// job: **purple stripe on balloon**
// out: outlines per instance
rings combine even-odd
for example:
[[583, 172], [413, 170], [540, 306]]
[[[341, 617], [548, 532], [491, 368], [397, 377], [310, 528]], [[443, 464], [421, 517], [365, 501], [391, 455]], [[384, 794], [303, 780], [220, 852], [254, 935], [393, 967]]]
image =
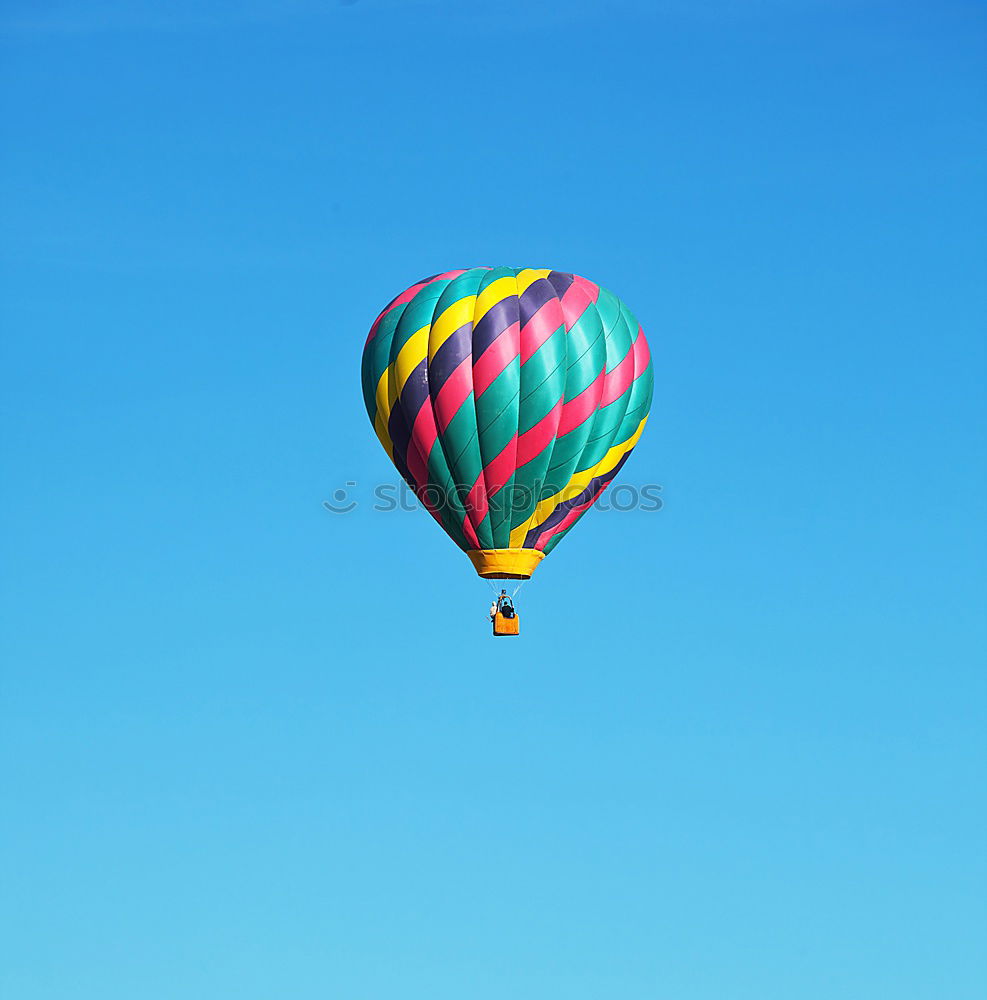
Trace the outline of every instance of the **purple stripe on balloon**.
[[418, 413], [428, 396], [429, 392], [428, 369], [427, 359], [423, 359], [412, 372], [406, 382], [399, 398], [398, 403], [404, 414], [410, 429], [413, 426]]
[[496, 303], [487, 311], [474, 328], [472, 349], [474, 358], [479, 358], [488, 347], [506, 330], [519, 321], [519, 309], [518, 300], [515, 295], [511, 295]]
[[428, 373], [427, 377], [433, 396], [437, 395], [448, 378], [472, 352], [472, 323], [469, 322], [453, 332], [437, 350], [432, 360], [428, 362]]
[[557, 296], [560, 300], [574, 281], [574, 275], [566, 272], [551, 271], [546, 279], [552, 284]]
[[410, 427], [404, 414], [399, 406], [395, 406], [392, 410], [388, 420], [388, 435], [392, 444], [393, 460], [405, 480], [411, 482], [411, 475], [406, 460], [407, 452], [411, 437]]
[[538, 279], [531, 284], [520, 297], [519, 301], [520, 313], [520, 322], [522, 329], [538, 311], [549, 301], [557, 297], [554, 289], [551, 283], [545, 279]]
[[417, 416], [428, 395], [428, 385], [427, 364], [424, 359], [410, 375], [392, 409], [388, 423], [388, 433], [392, 443], [395, 465], [400, 460], [405, 466], [410, 477], [410, 463], [407, 458], [412, 442], [412, 430]]
[[392, 461], [404, 481], [414, 489], [418, 485], [415, 481], [406, 460], [407, 451], [410, 440], [410, 429], [403, 413], [399, 407], [395, 407], [389, 416], [387, 431], [392, 444]]

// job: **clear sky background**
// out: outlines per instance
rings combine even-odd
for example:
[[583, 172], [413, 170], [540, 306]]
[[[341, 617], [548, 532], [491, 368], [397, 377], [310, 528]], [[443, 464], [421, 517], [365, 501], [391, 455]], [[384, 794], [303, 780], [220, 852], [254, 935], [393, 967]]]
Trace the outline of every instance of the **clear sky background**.
[[[12, 1000], [602, 1000], [979, 1000], [987, 987], [985, 580], [985, 212], [987, 18], [982, 2], [386, 2], [3, 2], [2, 17], [3, 599], [0, 993]], [[655, 355], [656, 394], [651, 423], [620, 481], [664, 487], [660, 513], [591, 513], [522, 590], [522, 639], [495, 643], [487, 633], [488, 588], [424, 512], [374, 513], [372, 486], [396, 480], [362, 410], [358, 364], [368, 325], [388, 299], [420, 276], [483, 262], [579, 271], [619, 293], [640, 317]], [[349, 481], [358, 509], [335, 517], [321, 503]]]

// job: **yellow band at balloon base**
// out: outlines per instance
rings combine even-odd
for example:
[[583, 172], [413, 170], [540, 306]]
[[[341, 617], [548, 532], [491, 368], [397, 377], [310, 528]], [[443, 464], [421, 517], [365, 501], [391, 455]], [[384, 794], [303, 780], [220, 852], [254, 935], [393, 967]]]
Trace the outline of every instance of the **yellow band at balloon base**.
[[477, 550], [468, 550], [467, 554], [479, 576], [489, 579], [528, 579], [544, 557], [544, 553], [538, 550], [523, 548], [507, 548], [505, 549]]

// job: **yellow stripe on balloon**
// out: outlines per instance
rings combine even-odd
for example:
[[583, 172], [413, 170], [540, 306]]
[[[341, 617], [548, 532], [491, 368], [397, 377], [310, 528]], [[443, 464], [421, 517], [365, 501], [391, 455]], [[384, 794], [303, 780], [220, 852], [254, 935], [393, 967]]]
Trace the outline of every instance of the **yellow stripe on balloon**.
[[411, 374], [426, 357], [428, 352], [429, 331], [430, 327], [426, 325], [411, 335], [407, 341], [400, 350], [389, 370], [393, 369], [393, 376], [395, 383], [393, 394], [395, 399], [399, 396]]
[[496, 304], [506, 298], [518, 295], [517, 279], [511, 275], [497, 279], [483, 289], [477, 297], [473, 312], [473, 319], [474, 325], [478, 324], [485, 314]]
[[382, 373], [376, 387], [375, 398], [376, 411], [374, 422], [374, 429], [389, 456], [393, 458], [393, 446], [388, 431], [389, 419], [394, 405], [411, 374], [426, 356], [430, 326], [425, 326], [412, 334], [400, 350], [396, 358]]
[[375, 391], [376, 412], [374, 422], [374, 428], [377, 435], [389, 457], [393, 460], [393, 446], [387, 430], [390, 413], [396, 398], [394, 391], [394, 381], [391, 377], [391, 366], [388, 366], [381, 375]]
[[557, 493], [538, 503], [532, 515], [524, 522], [510, 532], [510, 547], [521, 547], [528, 532], [546, 519], [560, 503], [578, 496], [594, 478], [604, 475], [615, 467], [622, 457], [635, 446], [641, 435], [648, 418], [644, 417], [640, 422], [634, 433], [625, 441], [612, 446], [601, 460], [589, 469], [574, 474], [566, 485]]
[[523, 269], [517, 273], [517, 293], [519, 296], [523, 294], [531, 284], [540, 279], [545, 278], [551, 273], [551, 269]]
[[468, 295], [449, 305], [437, 319], [432, 324], [428, 338], [428, 356], [430, 361], [434, 359], [436, 353], [449, 336], [466, 324], [472, 321], [476, 295]]

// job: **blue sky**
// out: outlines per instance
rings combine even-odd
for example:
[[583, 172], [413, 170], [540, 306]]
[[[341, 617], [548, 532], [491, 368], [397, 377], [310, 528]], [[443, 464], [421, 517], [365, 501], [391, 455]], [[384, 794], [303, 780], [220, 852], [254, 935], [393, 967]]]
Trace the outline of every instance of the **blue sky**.
[[[3, 609], [0, 992], [18, 1000], [238, 999], [620, 1000], [974, 1000], [987, 987], [985, 651], [985, 18], [982, 4], [839, 2], [585, 3], [46, 3], [6, 0], [0, 16], [3, 106]], [[425, 514], [372, 512], [372, 485], [395, 480], [362, 412], [358, 361], [369, 323], [391, 296], [421, 275], [481, 263], [555, 267], [588, 275], [628, 301], [648, 332], [657, 371], [652, 422], [620, 481], [663, 485], [662, 511], [588, 515], [522, 590], [523, 638], [499, 645], [486, 634], [487, 587]], [[338, 518], [320, 504], [347, 481], [361, 506]]]

